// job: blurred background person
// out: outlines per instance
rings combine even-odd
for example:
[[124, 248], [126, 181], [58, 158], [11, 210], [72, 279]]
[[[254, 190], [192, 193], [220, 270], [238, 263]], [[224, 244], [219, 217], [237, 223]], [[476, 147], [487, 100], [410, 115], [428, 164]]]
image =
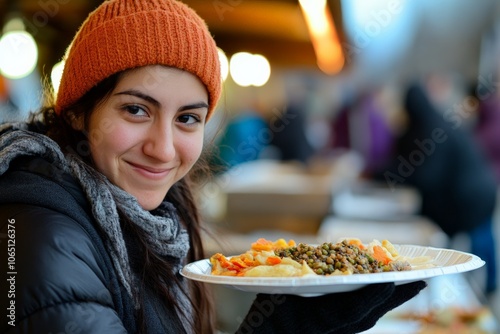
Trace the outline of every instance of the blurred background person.
[[424, 85], [417, 83], [410, 85], [405, 97], [404, 105], [408, 118], [407, 126], [403, 134], [397, 138], [393, 157], [386, 167], [374, 174], [375, 178], [385, 181], [391, 187], [402, 185], [411, 185], [418, 190], [422, 198], [421, 214], [431, 219], [451, 238], [461, 233], [466, 233], [470, 239], [470, 251], [486, 261], [487, 275], [485, 292], [489, 294], [496, 290], [497, 275], [496, 244], [492, 226], [497, 198], [497, 187], [492, 169], [481, 151], [470, 130], [462, 126], [459, 113], [441, 112], [433, 103]]

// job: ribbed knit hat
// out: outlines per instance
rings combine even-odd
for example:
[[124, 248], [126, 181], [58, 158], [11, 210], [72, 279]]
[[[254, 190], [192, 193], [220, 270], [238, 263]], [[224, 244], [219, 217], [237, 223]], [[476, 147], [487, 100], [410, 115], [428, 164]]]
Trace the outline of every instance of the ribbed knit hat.
[[221, 78], [220, 67], [216, 45], [204, 21], [188, 6], [176, 0], [110, 0], [105, 2], [90, 14], [80, 28], [66, 53], [64, 69], [57, 96], [55, 109], [58, 114], [73, 104], [98, 83], [111, 75], [124, 70], [147, 65], [160, 64], [180, 68], [197, 76], [206, 86], [209, 96], [209, 112], [207, 119], [213, 112], [221, 93]]

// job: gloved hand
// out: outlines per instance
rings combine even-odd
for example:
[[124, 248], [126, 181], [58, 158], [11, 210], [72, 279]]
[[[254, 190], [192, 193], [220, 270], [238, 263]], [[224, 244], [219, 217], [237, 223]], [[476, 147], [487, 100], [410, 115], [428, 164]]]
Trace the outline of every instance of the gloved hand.
[[293, 295], [280, 295], [258, 294], [236, 334], [261, 333], [294, 333], [343, 334], [358, 333], [373, 327], [384, 314], [414, 297], [428, 285], [423, 281], [418, 281], [401, 285], [391, 283], [371, 284], [357, 290], [346, 292], [322, 295], [315, 297], [304, 297]]

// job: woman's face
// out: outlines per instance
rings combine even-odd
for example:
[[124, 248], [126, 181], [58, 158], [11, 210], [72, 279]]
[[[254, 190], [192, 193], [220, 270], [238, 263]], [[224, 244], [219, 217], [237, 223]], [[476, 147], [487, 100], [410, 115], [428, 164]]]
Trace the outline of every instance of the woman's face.
[[202, 82], [193, 74], [178, 69], [155, 65], [151, 65], [130, 71], [123, 75], [109, 97], [95, 109], [91, 115], [88, 130], [91, 154], [97, 169], [113, 183], [135, 197], [144, 209], [151, 210], [155, 208], [161, 203], [171, 186], [187, 174], [199, 157], [202, 151], [205, 121], [208, 110], [208, 94]]

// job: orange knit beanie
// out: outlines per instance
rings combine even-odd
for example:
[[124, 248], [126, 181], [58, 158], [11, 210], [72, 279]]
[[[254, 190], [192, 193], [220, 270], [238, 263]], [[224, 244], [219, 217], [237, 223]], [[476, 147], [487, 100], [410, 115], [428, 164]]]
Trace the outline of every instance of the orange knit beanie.
[[176, 0], [110, 0], [105, 2], [90, 14], [78, 31], [65, 56], [65, 64], [57, 96], [55, 109], [58, 114], [63, 110], [71, 106], [94, 86], [111, 75], [124, 70], [147, 65], [160, 64], [185, 70], [197, 76], [206, 86], [209, 96], [209, 112], [207, 119], [213, 112], [221, 93], [221, 80], [220, 67], [216, 45], [204, 21], [188, 6]]

